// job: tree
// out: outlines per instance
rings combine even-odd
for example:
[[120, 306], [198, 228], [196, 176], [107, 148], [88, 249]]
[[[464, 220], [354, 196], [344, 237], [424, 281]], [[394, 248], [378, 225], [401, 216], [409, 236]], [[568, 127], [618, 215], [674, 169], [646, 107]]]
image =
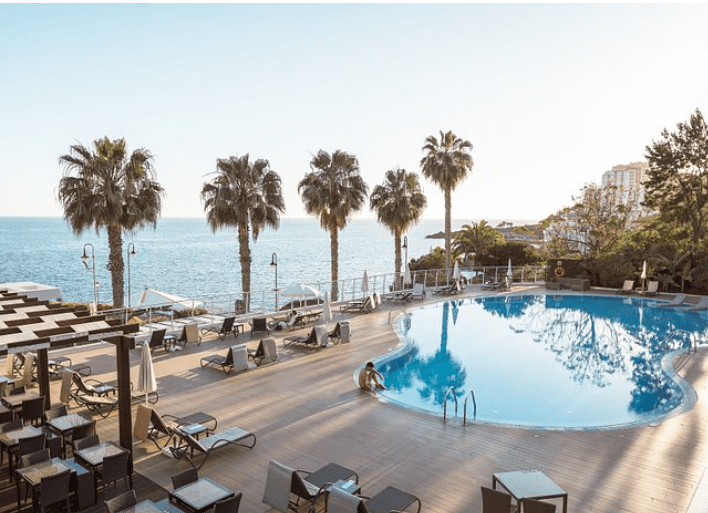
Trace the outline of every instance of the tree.
[[61, 156], [59, 160], [64, 167], [64, 172], [59, 184], [58, 197], [63, 206], [64, 218], [77, 236], [92, 226], [98, 235], [103, 227], [108, 234], [109, 254], [108, 268], [111, 274], [113, 305], [116, 309], [124, 306], [124, 266], [122, 246], [123, 231], [131, 232], [149, 225], [155, 226], [161, 210], [161, 199], [165, 192], [156, 180], [151, 153], [143, 147], [128, 154], [125, 139], [111, 140], [105, 137], [93, 142], [93, 149], [89, 149], [80, 144], [71, 146], [69, 154]]
[[579, 254], [589, 259], [614, 251], [618, 246], [622, 238], [631, 227], [633, 219], [633, 207], [637, 204], [636, 195], [631, 192], [622, 191], [615, 187], [598, 187], [590, 183], [583, 188], [579, 197], [574, 197], [575, 205], [566, 208], [544, 221], [546, 245], [555, 248], [557, 257], [573, 254]]
[[222, 227], [236, 227], [238, 231], [239, 256], [244, 303], [248, 309], [251, 287], [251, 253], [249, 243], [249, 228], [255, 242], [264, 227], [279, 228], [280, 214], [286, 210], [281, 188], [281, 180], [278, 174], [270, 168], [268, 160], [260, 159], [249, 163], [249, 154], [240, 157], [230, 157], [226, 159], [217, 159], [216, 175], [212, 181], [204, 184], [201, 192], [208, 223], [213, 232]]
[[298, 184], [298, 190], [307, 213], [318, 216], [321, 227], [330, 233], [332, 301], [338, 300], [338, 260], [339, 232], [346, 227], [347, 222], [353, 213], [360, 210], [364, 206], [368, 192], [368, 187], [361, 176], [357, 157], [337, 149], [332, 155], [321, 149], [312, 159], [310, 164], [311, 170]]
[[423, 176], [437, 185], [443, 190], [445, 203], [445, 260], [446, 278], [449, 282], [451, 257], [451, 194], [458, 184], [462, 182], [473, 169], [473, 160], [469, 152], [472, 150], [472, 144], [468, 141], [459, 138], [450, 131], [444, 133], [440, 130], [440, 141], [433, 136], [428, 137], [422, 149], [427, 152], [420, 162]]
[[676, 132], [669, 133], [665, 128], [662, 132], [662, 139], [646, 147], [646, 156], [649, 163], [648, 179], [644, 183], [646, 194], [644, 204], [648, 207], [657, 209], [665, 220], [690, 226], [691, 240], [697, 248], [705, 242], [708, 214], [708, 128], [700, 110], [696, 109], [689, 121], [678, 123]]
[[370, 209], [376, 211], [379, 222], [388, 228], [394, 237], [395, 257], [395, 270], [396, 276], [401, 276], [401, 235], [418, 222], [427, 204], [426, 198], [422, 191], [418, 176], [414, 173], [409, 173], [404, 169], [396, 168], [386, 172], [384, 183], [373, 188], [370, 198]]
[[452, 242], [453, 257], [462, 256], [466, 256], [473, 253], [480, 256], [485, 254], [489, 248], [495, 244], [503, 243], [505, 239], [503, 234], [498, 230], [495, 229], [484, 220], [477, 223], [473, 221], [469, 224], [464, 224]]

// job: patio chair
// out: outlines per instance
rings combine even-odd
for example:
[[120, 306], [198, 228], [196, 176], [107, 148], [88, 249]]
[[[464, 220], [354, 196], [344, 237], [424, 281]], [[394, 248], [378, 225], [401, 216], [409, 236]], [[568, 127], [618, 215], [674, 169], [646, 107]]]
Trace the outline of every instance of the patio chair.
[[673, 307], [677, 307], [682, 306], [685, 304], [687, 298], [686, 294], [680, 293], [676, 294], [672, 301], [664, 303], [654, 303], [652, 306], [659, 308]]
[[278, 359], [278, 354], [275, 339], [271, 337], [267, 337], [259, 342], [258, 347], [254, 350], [248, 350], [248, 357], [253, 360], [256, 365], [259, 366], [264, 363], [273, 363]]
[[71, 509], [69, 498], [69, 494], [71, 474], [71, 469], [67, 469], [53, 475], [41, 478], [40, 483], [40, 513], [45, 513], [50, 506], [61, 503], [65, 506], [67, 513], [70, 513]]
[[198, 470], [192, 467], [178, 474], [171, 476], [171, 480], [173, 485], [173, 489], [177, 489], [181, 487], [196, 481], [199, 479]]
[[79, 450], [78, 443], [81, 440], [96, 435], [96, 420], [76, 427], [72, 430], [71, 439], [66, 442], [66, 445], [72, 448], [72, 453]]
[[[193, 467], [200, 469], [206, 462], [211, 453], [223, 447], [237, 445], [249, 448], [253, 448], [256, 444], [256, 434], [237, 427], [233, 427], [217, 433], [213, 433], [202, 439], [198, 440], [189, 434], [175, 430], [175, 436], [178, 440], [177, 445], [169, 447], [175, 458], [179, 459], [185, 457]], [[193, 459], [195, 453], [205, 456], [199, 465], [195, 465]], [[250, 445], [245, 442], [247, 439], [251, 439]]]
[[229, 333], [233, 333], [235, 337], [238, 337], [239, 331], [234, 329], [235, 320], [235, 316], [230, 316], [232, 317], [227, 317], [223, 320], [222, 325], [218, 328], [209, 328], [202, 330], [202, 334], [205, 335], [208, 333], [215, 333], [220, 340], [224, 340]]
[[266, 317], [255, 317], [251, 319], [251, 337], [258, 333], [264, 333], [268, 335], [270, 334], [270, 330], [268, 326], [267, 319]]
[[220, 500], [215, 504], [212, 513], [238, 513], [239, 508], [242, 497], [242, 492], [240, 492], [231, 497]]
[[166, 334], [166, 329], [161, 329], [152, 331], [151, 336], [148, 342], [148, 346], [152, 354], [154, 349], [161, 348], [167, 351], [169, 347], [165, 336]]
[[525, 513], [555, 513], [557, 507], [553, 504], [549, 503], [538, 500], [528, 499], [522, 499], [522, 511]]
[[632, 294], [634, 291], [634, 280], [625, 280], [622, 287], [615, 292], [618, 294]]
[[129, 457], [130, 453], [127, 450], [116, 454], [104, 457], [102, 466], [96, 471], [96, 475], [101, 478], [103, 487], [104, 495], [107, 486], [120, 480], [126, 485], [126, 491], [133, 488], [132, 475], [129, 471]]
[[240, 344], [229, 347], [225, 356], [214, 354], [200, 358], [200, 366], [203, 368], [209, 365], [220, 367], [223, 372], [228, 375], [233, 371], [240, 372], [248, 369], [248, 352], [246, 344]]
[[327, 489], [328, 493], [327, 509], [328, 513], [388, 513], [394, 511], [399, 512], [404, 510], [417, 503], [416, 513], [420, 513], [421, 503], [420, 499], [413, 495], [391, 486], [386, 488], [371, 498], [353, 495], [339, 488], [331, 486]]
[[413, 286], [412, 290], [413, 298], [425, 299], [426, 293], [425, 288], [425, 284], [423, 283], [414, 283]]
[[45, 399], [42, 395], [38, 397], [24, 400], [21, 406], [21, 417], [25, 425], [34, 425], [43, 423], [44, 413], [44, 407]]
[[45, 421], [68, 415], [67, 409], [65, 405], [61, 405], [44, 411], [44, 419]]
[[197, 323], [189, 323], [184, 326], [181, 335], [175, 340], [175, 344], [179, 345], [183, 348], [185, 348], [187, 344], [191, 342], [200, 345], [202, 341], [202, 338], [199, 332]]
[[680, 310], [685, 311], [699, 311], [708, 309], [708, 297], [702, 297], [697, 304], [687, 306], [683, 306], [679, 307]]
[[512, 513], [517, 509], [512, 504], [512, 496], [500, 490], [484, 487], [481, 487], [482, 499], [482, 513]]
[[137, 505], [137, 500], [135, 491], [131, 489], [111, 499], [103, 501], [107, 513], [117, 513], [126, 509], [133, 507]]

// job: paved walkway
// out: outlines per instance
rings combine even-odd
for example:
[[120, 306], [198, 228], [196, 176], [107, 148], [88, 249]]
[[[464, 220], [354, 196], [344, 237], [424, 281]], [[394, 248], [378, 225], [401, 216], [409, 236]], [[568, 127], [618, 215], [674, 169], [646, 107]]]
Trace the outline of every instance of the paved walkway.
[[[493, 472], [538, 468], [569, 492], [569, 512], [680, 513], [706, 511], [705, 501], [693, 497], [705, 493], [708, 413], [704, 396], [708, 383], [708, 348], [699, 348], [698, 354], [678, 356], [674, 364], [698, 393], [698, 401], [691, 411], [665, 420], [659, 425], [626, 429], [583, 431], [553, 431], [506, 428], [477, 424], [463, 427], [458, 418], [444, 424], [440, 418], [387, 404], [359, 391], [352, 376], [357, 366], [395, 348], [399, 342], [391, 323], [404, 307], [388, 303], [372, 314], [347, 316], [352, 322], [352, 343], [310, 352], [278, 344], [282, 356], [278, 363], [229, 377], [214, 369], [200, 369], [199, 357], [216, 352], [223, 354], [234, 339], [210, 339], [177, 353], [157, 354], [154, 359], [160, 396], [157, 408], [161, 414], [184, 415], [202, 410], [219, 418], [219, 429], [237, 426], [256, 432], [259, 441], [254, 449], [227, 448], [213, 454], [199, 473], [243, 494], [241, 513], [269, 512], [269, 507], [261, 502], [269, 459], [275, 459], [294, 468], [314, 470], [332, 461], [358, 471], [365, 495], [372, 496], [390, 484], [421, 497], [424, 512], [469, 513], [481, 511], [480, 486], [490, 486]], [[153, 444], [140, 443], [135, 446], [136, 469], [165, 488], [170, 488], [170, 476], [188, 467], [188, 463], [174, 460], [157, 450]], [[115, 362], [113, 346], [101, 345], [73, 355], [74, 363], [90, 363], [97, 378], [111, 380]], [[98, 423], [101, 438], [118, 439], [116, 413]], [[137, 383], [138, 350], [131, 355], [133, 379]], [[259, 339], [242, 335], [237, 339], [255, 347]], [[534, 287], [515, 286], [512, 293], [539, 290]], [[52, 382], [52, 393], [57, 401], [60, 383]], [[466, 295], [479, 293], [470, 286]]]

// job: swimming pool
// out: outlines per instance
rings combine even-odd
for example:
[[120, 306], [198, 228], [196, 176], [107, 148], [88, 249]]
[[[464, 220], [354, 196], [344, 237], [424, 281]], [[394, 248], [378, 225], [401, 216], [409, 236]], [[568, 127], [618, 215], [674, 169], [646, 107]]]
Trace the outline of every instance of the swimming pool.
[[[390, 389], [382, 393], [383, 399], [441, 415], [446, 391], [453, 386], [460, 403], [460, 417], [464, 399], [473, 391], [477, 407], [477, 420], [500, 424], [549, 428], [610, 427], [649, 422], [692, 405], [696, 394], [662, 360], [666, 354], [689, 347], [692, 337], [702, 341], [708, 332], [708, 318], [704, 312], [687, 312], [655, 307], [656, 301], [644, 298], [583, 295], [525, 295], [465, 298], [411, 309], [399, 319], [397, 330], [405, 342], [401, 350], [378, 360], [377, 365]], [[448, 415], [455, 412], [451, 394], [448, 400]], [[468, 403], [468, 419], [472, 416], [472, 399]]]

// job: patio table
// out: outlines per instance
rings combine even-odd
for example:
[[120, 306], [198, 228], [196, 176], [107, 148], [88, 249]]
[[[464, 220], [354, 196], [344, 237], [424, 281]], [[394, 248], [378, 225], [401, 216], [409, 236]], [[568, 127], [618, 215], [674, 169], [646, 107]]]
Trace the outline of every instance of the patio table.
[[162, 513], [162, 509], [161, 511], [152, 500], [144, 500], [134, 506], [121, 510], [120, 509], [120, 513]]
[[495, 490], [498, 483], [509, 492], [512, 497], [517, 501], [517, 511], [520, 511], [521, 501], [524, 499], [531, 499], [540, 500], [554, 498], [561, 498], [563, 505], [563, 513], [567, 513], [568, 493], [560, 487], [542, 472], [537, 470], [530, 470], [526, 471], [517, 471], [494, 473], [492, 486]]
[[203, 477], [194, 482], [169, 492], [170, 498], [193, 513], [201, 513], [210, 509], [214, 504], [220, 500], [234, 496], [234, 492], [205, 477]]
[[19, 444], [19, 439], [38, 435], [43, 432], [38, 428], [33, 426], [26, 426], [22, 428], [0, 433], [0, 443], [8, 453], [9, 477], [13, 475], [14, 466], [13, 459], [13, 453], [15, 449]]
[[12, 395], [5, 396], [1, 398], [2, 403], [8, 408], [14, 412], [22, 408], [22, 402], [25, 400], [34, 399], [40, 396], [36, 393], [32, 392], [25, 392], [20, 394]]
[[96, 487], [96, 479], [97, 481], [96, 469], [102, 465], [105, 457], [112, 456], [126, 451], [126, 449], [109, 441], [103, 441], [96, 445], [79, 450], [74, 453], [74, 459], [83, 466], [92, 470], [94, 475], [94, 490]]
[[352, 470], [339, 465], [335, 463], [329, 463], [329, 464], [308, 475], [304, 480], [319, 488], [328, 483], [333, 483], [339, 481], [348, 481], [353, 479], [358, 485], [358, 476], [356, 472]]
[[37, 511], [36, 489], [40, 486], [42, 478], [54, 476], [68, 469], [74, 472], [74, 470], [68, 466], [59, 458], [52, 458], [51, 460], [47, 460], [34, 465], [16, 470], [17, 479], [16, 484], [18, 511], [21, 511], [21, 486], [23, 480], [32, 488], [33, 511]]
[[[416, 513], [419, 513], [421, 508], [421, 501], [415, 496], [390, 486], [377, 494], [366, 502], [366, 508], [373, 513], [386, 513], [396, 508], [401, 512], [417, 502], [418, 505]], [[405, 506], [400, 505], [405, 504]]]
[[47, 420], [45, 423], [49, 428], [52, 431], [58, 434], [62, 437], [62, 451], [65, 458], [66, 455], [66, 437], [72, 433], [75, 428], [84, 426], [92, 423], [95, 421], [79, 414], [74, 413], [62, 416]]

